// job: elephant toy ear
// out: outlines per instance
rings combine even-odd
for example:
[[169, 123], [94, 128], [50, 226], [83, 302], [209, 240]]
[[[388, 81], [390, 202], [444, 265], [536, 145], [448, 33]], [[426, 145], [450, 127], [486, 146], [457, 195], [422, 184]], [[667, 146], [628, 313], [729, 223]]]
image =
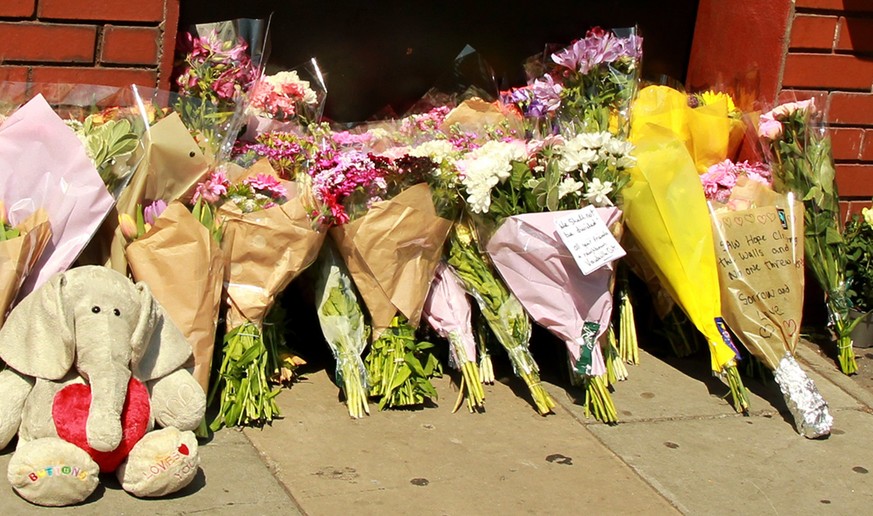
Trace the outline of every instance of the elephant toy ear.
[[11, 312], [0, 330], [0, 358], [17, 371], [26, 375], [51, 380], [61, 379], [71, 368], [75, 356], [74, 319], [72, 309], [64, 304], [64, 289], [67, 283], [65, 275], [61, 273], [56, 275], [41, 287], [24, 298]]
[[182, 333], [168, 317], [145, 283], [139, 282], [133, 287], [139, 291], [141, 309], [137, 325], [132, 336], [132, 372], [136, 378], [143, 382], [163, 377], [183, 366], [192, 357], [192, 348]]

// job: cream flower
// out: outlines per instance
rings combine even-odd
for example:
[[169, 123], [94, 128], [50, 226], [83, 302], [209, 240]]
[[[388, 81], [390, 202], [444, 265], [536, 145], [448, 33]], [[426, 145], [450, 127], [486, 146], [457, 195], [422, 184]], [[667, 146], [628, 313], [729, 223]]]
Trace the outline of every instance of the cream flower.
[[490, 208], [490, 194], [493, 187], [507, 179], [511, 173], [513, 161], [526, 161], [525, 142], [515, 141], [496, 141], [492, 140], [466, 154], [463, 159], [458, 161], [458, 167], [462, 174], [462, 182], [468, 194], [467, 200], [471, 210], [475, 213], [487, 213]]
[[873, 209], [867, 208], [863, 208], [862, 210], [862, 214], [864, 219], [868, 225], [873, 226]]
[[613, 184], [609, 181], [601, 182], [600, 178], [593, 178], [588, 185], [587, 191], [584, 196], [588, 202], [596, 207], [613, 206], [613, 202], [607, 197], [612, 191]]

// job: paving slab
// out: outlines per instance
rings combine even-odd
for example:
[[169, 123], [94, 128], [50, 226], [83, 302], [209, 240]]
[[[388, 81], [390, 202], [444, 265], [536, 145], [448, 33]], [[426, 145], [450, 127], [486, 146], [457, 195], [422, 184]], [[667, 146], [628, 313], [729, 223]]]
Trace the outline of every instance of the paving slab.
[[[628, 365], [629, 378], [616, 384], [612, 394], [620, 422], [659, 420], [732, 417], [737, 415], [730, 403], [728, 387], [711, 373], [708, 360], [698, 358], [655, 357], [644, 350], [640, 350], [640, 364], [635, 366]], [[813, 349], [800, 348], [802, 358], [808, 356], [816, 359], [816, 368], [804, 362], [800, 365], [809, 375], [832, 410], [849, 409], [860, 409], [865, 405], [856, 398], [860, 389], [854, 388], [851, 394], [844, 389], [852, 381], [846, 377], [847, 384], [842, 387], [834, 383], [832, 378], [839, 374], [835, 369], [825, 377], [828, 365], [824, 359], [818, 359]], [[793, 421], [777, 384], [772, 380], [765, 382], [755, 379], [744, 378], [744, 384], [749, 391], [750, 411], [753, 415], [780, 415], [787, 425], [787, 431], [793, 432]], [[601, 424], [592, 418], [586, 417], [582, 406], [575, 402], [583, 397], [583, 392], [564, 383], [549, 383], [549, 391], [556, 399], [563, 400], [566, 408], [586, 424]]]
[[[171, 496], [157, 499], [138, 499], [123, 491], [114, 475], [101, 475], [101, 486], [82, 505], [53, 509], [57, 514], [94, 515], [181, 515], [198, 514], [224, 516], [244, 514], [251, 515], [275, 515], [279, 510], [283, 514], [300, 514], [299, 510], [282, 486], [272, 474], [244, 434], [237, 430], [223, 430], [216, 433], [209, 442], [200, 445], [201, 459], [201, 470], [191, 485]], [[6, 471], [12, 452], [11, 446], [0, 455], [0, 515], [15, 515], [48, 514], [52, 509], [35, 506], [17, 496], [6, 480]]]
[[808, 440], [787, 430], [780, 418], [761, 416], [692, 420], [625, 423], [612, 427], [590, 425], [586, 427], [591, 431], [686, 514], [868, 514], [873, 503], [873, 493], [869, 471], [873, 470], [873, 448], [870, 443], [873, 415], [855, 410], [838, 410], [835, 415], [838, 421], [830, 437], [822, 440]]
[[463, 409], [452, 414], [456, 393], [447, 376], [434, 382], [440, 396], [439, 405], [418, 410], [394, 410], [380, 412], [371, 404], [371, 415], [361, 420], [350, 419], [328, 374], [324, 370], [310, 373], [305, 380], [282, 392], [276, 400], [285, 417], [266, 428], [244, 430], [254, 444], [270, 461], [274, 471], [306, 513], [314, 515], [347, 513], [368, 514], [474, 515], [479, 514], [565, 514], [582, 510], [600, 514], [675, 514], [677, 510], [560, 406], [552, 416], [540, 417], [526, 399], [514, 391], [524, 388], [514, 381], [486, 386], [486, 413], [472, 414]]

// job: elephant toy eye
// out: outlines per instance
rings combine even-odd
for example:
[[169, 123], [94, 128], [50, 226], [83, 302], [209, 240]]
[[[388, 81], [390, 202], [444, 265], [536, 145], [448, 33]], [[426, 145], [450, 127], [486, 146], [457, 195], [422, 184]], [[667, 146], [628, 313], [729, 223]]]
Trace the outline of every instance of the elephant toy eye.
[[120, 316], [121, 314], [120, 310], [116, 308], [113, 311], [114, 315], [116, 316]]
[[100, 313], [101, 310], [99, 306], [93, 306], [91, 310], [92, 312], [96, 314], [96, 313]]

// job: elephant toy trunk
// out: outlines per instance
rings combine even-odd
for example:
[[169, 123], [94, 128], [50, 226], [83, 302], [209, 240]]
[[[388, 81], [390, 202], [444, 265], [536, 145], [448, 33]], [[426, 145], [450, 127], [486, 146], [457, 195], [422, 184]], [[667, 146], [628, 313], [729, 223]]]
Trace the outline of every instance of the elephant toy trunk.
[[121, 442], [123, 433], [121, 418], [130, 378], [130, 372], [126, 367], [115, 365], [107, 365], [112, 371], [104, 371], [99, 375], [89, 375], [92, 398], [86, 426], [86, 435], [89, 446], [98, 451], [106, 452], [115, 450]]

